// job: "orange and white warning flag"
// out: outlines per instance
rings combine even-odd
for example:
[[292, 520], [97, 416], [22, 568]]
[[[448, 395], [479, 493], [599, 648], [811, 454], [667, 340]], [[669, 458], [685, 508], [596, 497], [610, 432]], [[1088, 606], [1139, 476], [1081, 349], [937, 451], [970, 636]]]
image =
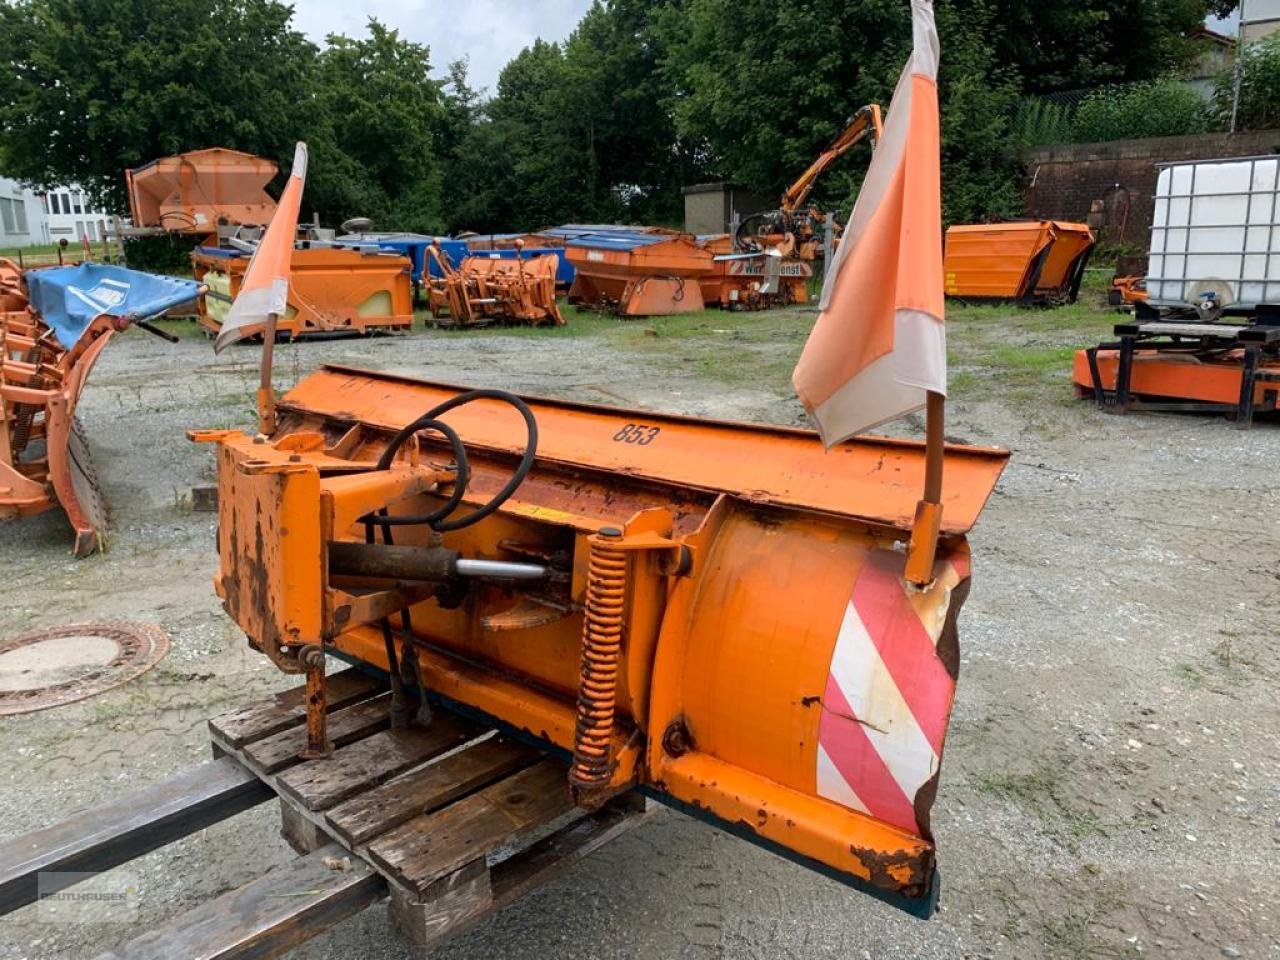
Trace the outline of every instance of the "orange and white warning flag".
[[286, 310], [291, 262], [306, 172], [308, 155], [306, 144], [300, 141], [296, 146], [292, 170], [275, 212], [250, 260], [240, 289], [223, 322], [215, 343], [215, 352], [242, 338], [261, 333], [269, 314], [275, 313], [278, 318], [283, 318]]
[[827, 270], [818, 319], [793, 374], [793, 385], [829, 447], [863, 431], [924, 407], [927, 392], [946, 393], [946, 361], [940, 185], [940, 136], [937, 85], [939, 46], [931, 0], [911, 0], [914, 49], [895, 90], [881, 138], [839, 247]]

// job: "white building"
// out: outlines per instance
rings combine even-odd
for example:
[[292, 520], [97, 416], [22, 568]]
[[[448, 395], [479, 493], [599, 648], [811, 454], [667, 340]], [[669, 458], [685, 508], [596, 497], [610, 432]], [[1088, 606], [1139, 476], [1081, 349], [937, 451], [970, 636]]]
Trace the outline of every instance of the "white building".
[[80, 244], [85, 236], [92, 242], [104, 240], [110, 217], [103, 209], [91, 209], [89, 201], [82, 189], [74, 184], [70, 186], [54, 188], [42, 196], [48, 226], [49, 242], [56, 242], [64, 238], [71, 244]]
[[46, 244], [52, 241], [41, 198], [32, 190], [24, 187], [16, 181], [0, 176], [0, 248], [23, 247], [39, 244]]

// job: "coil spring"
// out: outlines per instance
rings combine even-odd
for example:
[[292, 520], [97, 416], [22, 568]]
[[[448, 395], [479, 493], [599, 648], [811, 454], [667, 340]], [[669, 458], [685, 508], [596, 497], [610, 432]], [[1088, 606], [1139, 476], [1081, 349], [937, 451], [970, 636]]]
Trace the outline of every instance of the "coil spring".
[[612, 738], [624, 614], [627, 554], [612, 544], [609, 539], [593, 539], [590, 550], [586, 606], [583, 631], [581, 678], [575, 739], [574, 758], [570, 779], [573, 786], [589, 788], [607, 783], [610, 773], [610, 745]]
[[[22, 453], [27, 446], [34, 417], [40, 407], [32, 404], [15, 404], [15, 419], [11, 441], [12, 452], [15, 456]], [[37, 343], [29, 353], [26, 359], [28, 363], [34, 363], [36, 368], [27, 385], [35, 389], [42, 389], [45, 385], [45, 379], [40, 369], [43, 350], [42, 345]]]

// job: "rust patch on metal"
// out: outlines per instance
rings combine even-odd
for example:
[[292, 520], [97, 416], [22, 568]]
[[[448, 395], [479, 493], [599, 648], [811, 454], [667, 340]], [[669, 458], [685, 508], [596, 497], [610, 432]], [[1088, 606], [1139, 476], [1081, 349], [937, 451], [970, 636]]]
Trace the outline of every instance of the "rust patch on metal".
[[880, 853], [850, 845], [850, 852], [867, 872], [867, 882], [877, 887], [911, 898], [922, 898], [928, 891], [930, 879], [935, 873], [933, 852], [921, 855], [902, 851], [891, 853]]
[[0, 690], [0, 716], [4, 716], [33, 712], [87, 699], [134, 679], [153, 667], [169, 651], [169, 637], [156, 625], [124, 621], [99, 621], [73, 624], [26, 633], [0, 641], [0, 656], [54, 641], [80, 638], [108, 641], [115, 646], [116, 653], [106, 662], [69, 663], [64, 671], [76, 674], [61, 681], [41, 683], [38, 663], [31, 671], [33, 686], [23, 686], [20, 673], [7, 685], [12, 688]]

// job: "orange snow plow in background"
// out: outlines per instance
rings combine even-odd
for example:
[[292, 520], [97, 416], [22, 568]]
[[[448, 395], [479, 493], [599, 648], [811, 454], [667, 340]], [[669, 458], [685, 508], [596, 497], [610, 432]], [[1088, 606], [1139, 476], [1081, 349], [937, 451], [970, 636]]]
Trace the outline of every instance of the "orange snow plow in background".
[[[365, 335], [379, 331], [409, 330], [413, 322], [411, 263], [407, 257], [393, 254], [320, 246], [293, 249], [286, 314], [278, 319], [278, 332], [292, 339], [316, 334], [355, 333]], [[202, 246], [193, 251], [191, 258], [195, 278], [207, 286], [207, 292], [198, 301], [198, 322], [212, 335], [216, 336], [231, 304], [241, 288], [250, 255], [226, 248]]]
[[921, 589], [904, 581], [905, 552], [926, 467], [924, 444], [867, 436], [825, 452], [816, 434], [803, 430], [703, 420], [454, 387], [363, 369], [329, 366], [302, 380], [277, 402], [278, 430], [269, 440], [235, 431], [194, 431], [191, 438], [217, 444], [220, 571], [214, 582], [227, 611], [256, 647], [285, 671], [308, 674], [310, 756], [330, 750], [324, 711], [325, 654], [390, 672], [401, 715], [423, 715], [412, 690], [426, 691], [431, 704], [480, 717], [573, 761], [567, 787], [588, 810], [634, 788], [911, 911], [928, 915], [936, 892], [934, 847], [929, 819], [959, 662], [956, 620], [970, 583], [966, 537], [1006, 463], [1003, 450], [948, 446], [941, 535], [931, 582]]
[[1075, 302], [1095, 241], [1093, 231], [1085, 224], [1050, 221], [1029, 221], [953, 226], [946, 231], [945, 260], [945, 292], [949, 296], [971, 300], [1009, 300], [1050, 304]]
[[86, 264], [22, 272], [14, 262], [0, 259], [0, 519], [34, 515], [61, 507], [75, 532], [74, 555], [82, 557], [101, 547], [107, 519], [106, 506], [92, 464], [86, 433], [75, 413], [91, 370], [113, 335], [133, 323], [170, 340], [176, 339], [151, 327], [147, 319], [195, 298], [199, 287], [190, 281], [148, 275], [112, 266]]
[[456, 268], [436, 241], [427, 248], [428, 255], [439, 269], [440, 277], [426, 276], [429, 308], [437, 326], [480, 326], [495, 323], [514, 323], [563, 325], [564, 321], [556, 301], [556, 275], [560, 259], [552, 254], [523, 257], [523, 240], [517, 239], [514, 244], [518, 255], [509, 259], [481, 252], [464, 258]]

